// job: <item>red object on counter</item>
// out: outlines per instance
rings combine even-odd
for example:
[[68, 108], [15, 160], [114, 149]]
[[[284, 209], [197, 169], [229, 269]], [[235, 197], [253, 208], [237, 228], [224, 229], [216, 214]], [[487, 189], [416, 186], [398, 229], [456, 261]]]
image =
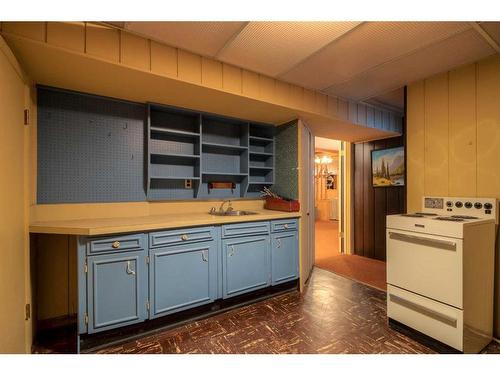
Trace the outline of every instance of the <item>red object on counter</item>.
[[264, 207], [265, 209], [281, 211], [290, 212], [296, 212], [300, 211], [300, 205], [299, 201], [295, 200], [289, 201], [281, 199], [269, 197], [267, 197], [266, 200]]

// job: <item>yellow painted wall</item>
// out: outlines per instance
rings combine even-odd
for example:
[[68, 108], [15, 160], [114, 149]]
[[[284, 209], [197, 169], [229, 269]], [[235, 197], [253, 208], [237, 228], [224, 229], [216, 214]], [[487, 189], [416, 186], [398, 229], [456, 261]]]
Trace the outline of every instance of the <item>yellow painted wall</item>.
[[25, 127], [23, 123], [23, 112], [25, 107], [26, 91], [22, 73], [13, 56], [2, 38], [0, 38], [0, 168], [1, 172], [0, 195], [0, 237], [2, 241], [0, 269], [0, 322], [0, 353], [23, 353], [30, 350], [31, 341], [26, 337], [30, 322], [25, 322], [25, 302], [26, 294], [29, 290], [26, 281], [28, 258], [28, 226], [25, 175]]
[[[490, 197], [500, 198], [500, 54], [487, 59], [411, 84], [408, 88], [407, 149], [408, 211], [416, 211], [421, 209], [421, 200], [423, 195]], [[500, 337], [500, 257], [497, 256], [496, 275], [496, 295], [495, 328], [496, 336]]]

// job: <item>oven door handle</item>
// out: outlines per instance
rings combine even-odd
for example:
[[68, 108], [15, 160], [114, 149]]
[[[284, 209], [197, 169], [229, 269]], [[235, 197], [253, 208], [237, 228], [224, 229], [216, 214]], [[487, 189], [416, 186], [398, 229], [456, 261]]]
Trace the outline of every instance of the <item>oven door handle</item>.
[[401, 297], [393, 294], [389, 294], [390, 301], [397, 304], [410, 309], [414, 311], [430, 317], [434, 319], [442, 322], [453, 327], [457, 327], [457, 319], [455, 318], [429, 308], [425, 307]]
[[389, 232], [389, 237], [392, 239], [397, 240], [419, 244], [434, 247], [440, 248], [453, 251], [456, 251], [457, 244], [455, 242], [424, 237], [393, 232]]

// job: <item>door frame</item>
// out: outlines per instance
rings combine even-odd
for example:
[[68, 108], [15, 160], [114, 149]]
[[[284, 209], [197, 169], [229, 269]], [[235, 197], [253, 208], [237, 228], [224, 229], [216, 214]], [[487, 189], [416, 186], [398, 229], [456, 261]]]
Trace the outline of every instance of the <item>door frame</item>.
[[[314, 200], [314, 153], [315, 149], [314, 144], [314, 136], [306, 122], [299, 118], [298, 123], [298, 160], [299, 182], [299, 197], [301, 205], [300, 234], [299, 246], [300, 282], [300, 289], [302, 292], [312, 272], [314, 266], [315, 252], [314, 223], [315, 223]], [[306, 235], [306, 240], [303, 239]]]

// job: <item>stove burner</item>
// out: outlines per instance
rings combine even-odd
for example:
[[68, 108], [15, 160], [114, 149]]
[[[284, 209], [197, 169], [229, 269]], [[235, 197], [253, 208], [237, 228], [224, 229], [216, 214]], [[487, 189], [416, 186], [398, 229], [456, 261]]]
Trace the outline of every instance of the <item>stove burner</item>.
[[419, 212], [414, 213], [417, 215], [430, 216], [438, 216], [437, 214], [433, 213]]
[[434, 219], [436, 220], [447, 221], [457, 222], [461, 222], [465, 221], [464, 219], [455, 217], [438, 217]]
[[453, 215], [450, 217], [454, 218], [465, 219], [478, 219], [480, 218], [472, 216], [464, 215]]
[[419, 218], [423, 218], [424, 216], [425, 215], [417, 214], [401, 214], [400, 216], [406, 217]]

